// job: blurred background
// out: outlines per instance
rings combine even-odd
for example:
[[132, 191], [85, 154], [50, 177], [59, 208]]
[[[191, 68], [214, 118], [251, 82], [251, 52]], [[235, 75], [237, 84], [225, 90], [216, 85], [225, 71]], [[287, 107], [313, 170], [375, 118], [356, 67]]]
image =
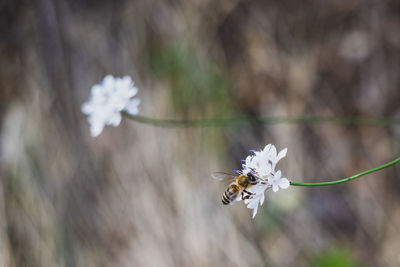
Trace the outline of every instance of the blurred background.
[[400, 117], [400, 2], [395, 0], [278, 1], [244, 0], [221, 1], [195, 0], [158, 1], [154, 0], [120, 1], [90, 0], [70, 1], [40, 0], [2, 0], [0, 7], [0, 266], [323, 266], [400, 266], [400, 164], [365, 177], [357, 181], [331, 187], [310, 188], [292, 187], [274, 194], [268, 191], [264, 205], [253, 221], [249, 210], [241, 203], [223, 207], [220, 199], [227, 185], [211, 180], [210, 173], [240, 168], [240, 159], [246, 158], [249, 149], [259, 149], [272, 142], [278, 150], [288, 147], [288, 156], [277, 166], [292, 181], [325, 181], [349, 176], [385, 163], [400, 155], [400, 126], [381, 127], [332, 125], [253, 125], [219, 128], [158, 128], [124, 119], [118, 128], [107, 127], [98, 138], [90, 138], [88, 121], [79, 108], [88, 98], [91, 86], [108, 74], [118, 76], [131, 75], [140, 91], [140, 114], [148, 117], [170, 119], [219, 118], [250, 116], [342, 115]]

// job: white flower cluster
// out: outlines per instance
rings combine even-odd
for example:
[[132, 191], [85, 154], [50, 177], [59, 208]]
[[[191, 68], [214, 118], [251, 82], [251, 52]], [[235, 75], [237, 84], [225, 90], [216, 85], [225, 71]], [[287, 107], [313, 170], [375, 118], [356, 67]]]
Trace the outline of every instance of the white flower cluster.
[[90, 125], [90, 130], [93, 137], [100, 135], [105, 125], [111, 125], [115, 127], [119, 125], [121, 121], [121, 111], [125, 111], [133, 115], [139, 114], [139, 109], [140, 99], [133, 97], [137, 94], [138, 90], [134, 85], [134, 83], [130, 77], [126, 76], [122, 78], [115, 78], [111, 75], [107, 75], [100, 84], [94, 85], [91, 89], [91, 94], [88, 102], [84, 103], [81, 108], [82, 112], [88, 116], [88, 121]]
[[264, 201], [264, 191], [272, 187], [273, 192], [277, 192], [280, 188], [285, 189], [289, 187], [290, 183], [288, 179], [283, 177], [280, 170], [275, 171], [275, 168], [279, 160], [286, 156], [287, 150], [286, 148], [282, 150], [278, 153], [274, 145], [268, 144], [262, 151], [253, 151], [255, 155], [249, 155], [242, 166], [242, 173], [245, 174], [251, 173], [259, 179], [258, 184], [251, 186], [246, 190], [253, 194], [249, 198], [244, 200], [245, 203], [249, 209], [253, 209], [253, 219], [257, 213], [258, 205], [262, 205]]

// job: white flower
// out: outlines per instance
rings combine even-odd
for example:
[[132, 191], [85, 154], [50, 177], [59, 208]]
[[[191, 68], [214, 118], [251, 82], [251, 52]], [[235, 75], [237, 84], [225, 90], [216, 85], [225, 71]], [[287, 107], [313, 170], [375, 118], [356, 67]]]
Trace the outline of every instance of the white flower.
[[133, 115], [139, 114], [139, 109], [140, 99], [133, 97], [137, 94], [138, 90], [134, 85], [131, 77], [127, 76], [120, 78], [115, 78], [111, 75], [107, 75], [103, 80], [102, 83], [94, 85], [91, 89], [91, 94], [88, 102], [86, 102], [82, 105], [81, 109], [84, 114], [88, 115], [88, 121], [90, 125], [90, 130], [93, 137], [100, 135], [105, 125], [111, 125], [115, 127], [119, 125], [121, 121], [121, 111], [125, 111]]
[[263, 150], [257, 151], [253, 151], [255, 155], [249, 155], [242, 166], [242, 173], [247, 174], [251, 173], [259, 179], [259, 182], [255, 185], [251, 186], [246, 190], [252, 194], [246, 199], [244, 201], [248, 208], [253, 210], [253, 219], [257, 213], [258, 205], [262, 205], [264, 201], [264, 192], [271, 187], [274, 192], [278, 192], [279, 188], [284, 189], [288, 188], [291, 185], [288, 179], [280, 176], [282, 175], [280, 170], [275, 171], [276, 166], [280, 159], [286, 156], [287, 150], [286, 148], [282, 150], [278, 153], [274, 145], [268, 144]]
[[268, 183], [272, 186], [272, 190], [275, 192], [276, 192], [280, 189], [279, 188], [285, 189], [289, 187], [290, 185], [290, 183], [288, 179], [286, 178], [281, 178], [281, 172], [282, 171], [278, 170], [273, 177], [268, 178]]

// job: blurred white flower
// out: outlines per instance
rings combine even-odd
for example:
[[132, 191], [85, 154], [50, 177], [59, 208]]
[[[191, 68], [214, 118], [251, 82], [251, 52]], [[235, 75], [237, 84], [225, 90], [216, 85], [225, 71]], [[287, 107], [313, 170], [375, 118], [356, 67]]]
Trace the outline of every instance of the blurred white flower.
[[290, 184], [289, 179], [282, 177], [281, 170], [275, 171], [276, 166], [280, 159], [286, 156], [287, 150], [286, 148], [282, 150], [278, 153], [274, 145], [268, 144], [263, 150], [257, 151], [253, 151], [255, 155], [249, 155], [242, 166], [242, 173], [247, 174], [251, 173], [259, 179], [259, 182], [255, 185], [251, 186], [246, 190], [253, 194], [246, 199], [244, 201], [248, 208], [253, 210], [253, 219], [257, 213], [258, 205], [262, 205], [264, 201], [264, 192], [271, 187], [274, 192], [277, 192], [280, 188], [283, 189], [289, 188]]
[[88, 116], [88, 121], [90, 125], [90, 130], [93, 137], [100, 135], [105, 125], [111, 125], [115, 127], [119, 125], [121, 121], [121, 111], [125, 111], [133, 115], [139, 114], [139, 109], [140, 99], [133, 97], [137, 94], [138, 90], [134, 85], [134, 83], [130, 77], [126, 76], [122, 78], [115, 78], [111, 75], [107, 75], [100, 84], [94, 85], [91, 89], [91, 94], [88, 102], [85, 102], [81, 107], [82, 112]]

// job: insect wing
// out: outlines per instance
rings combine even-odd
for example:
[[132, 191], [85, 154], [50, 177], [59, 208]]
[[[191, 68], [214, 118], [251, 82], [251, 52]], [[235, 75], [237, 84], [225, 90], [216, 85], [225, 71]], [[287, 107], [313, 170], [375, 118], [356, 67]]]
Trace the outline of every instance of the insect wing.
[[215, 172], [210, 175], [215, 179], [219, 181], [228, 181], [236, 179], [237, 176], [233, 174], [226, 173], [220, 172]]

